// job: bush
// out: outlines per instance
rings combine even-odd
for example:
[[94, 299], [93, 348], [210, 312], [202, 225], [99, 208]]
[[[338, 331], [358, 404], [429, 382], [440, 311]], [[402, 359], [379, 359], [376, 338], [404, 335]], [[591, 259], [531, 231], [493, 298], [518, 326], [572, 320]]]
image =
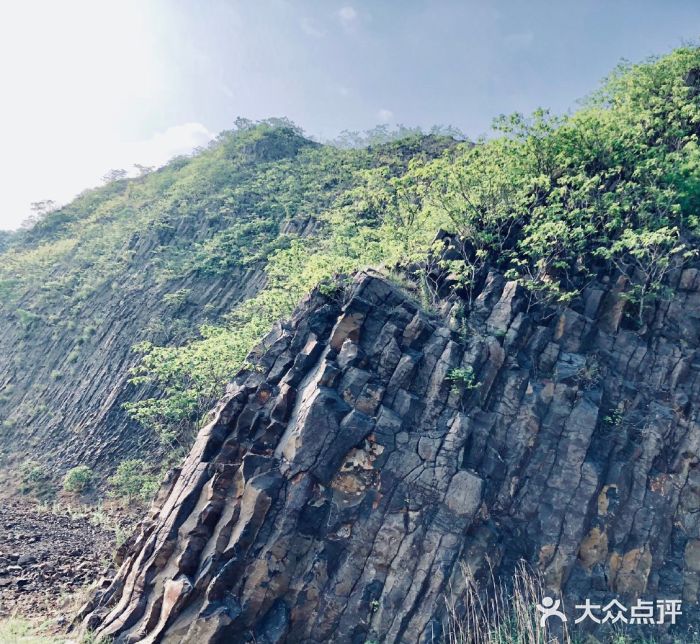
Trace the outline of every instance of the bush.
[[479, 386], [476, 382], [475, 375], [472, 367], [470, 365], [465, 367], [459, 367], [451, 369], [447, 375], [447, 380], [453, 383], [452, 389], [456, 390], [469, 390], [477, 388]]
[[63, 482], [63, 487], [65, 491], [72, 493], [80, 494], [85, 492], [92, 487], [94, 476], [93, 470], [85, 465], [80, 465], [69, 470], [65, 476]]
[[41, 316], [31, 311], [26, 310], [18, 308], [15, 312], [20, 324], [24, 326], [25, 328], [30, 326], [34, 322], [42, 318]]
[[38, 463], [33, 461], [28, 461], [23, 463], [19, 470], [20, 482], [20, 492], [24, 494], [35, 494], [36, 496], [43, 497], [51, 496], [53, 493], [50, 477], [44, 467]]
[[137, 459], [133, 459], [124, 461], [119, 465], [115, 473], [109, 480], [112, 495], [118, 498], [139, 499], [148, 503], [155, 495], [159, 486], [159, 477], [149, 472], [149, 466], [143, 460]]

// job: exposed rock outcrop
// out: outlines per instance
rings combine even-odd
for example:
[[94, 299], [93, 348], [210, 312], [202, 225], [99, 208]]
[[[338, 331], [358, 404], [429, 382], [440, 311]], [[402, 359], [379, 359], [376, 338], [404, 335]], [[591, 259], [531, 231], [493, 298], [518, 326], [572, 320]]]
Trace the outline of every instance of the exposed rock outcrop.
[[[45, 469], [63, 471], [78, 464], [87, 464], [108, 474], [124, 459], [161, 450], [156, 433], [143, 428], [124, 410], [124, 404], [157, 394], [152, 387], [128, 385], [132, 368], [138, 364], [139, 356], [133, 349], [134, 343], [144, 340], [176, 343], [209, 317], [214, 319], [255, 294], [265, 285], [266, 278], [261, 266], [232, 272], [228, 275], [212, 277], [193, 275], [167, 286], [156, 284], [135, 292], [132, 287], [135, 271], [144, 271], [138, 264], [157, 242], [144, 235], [143, 243], [134, 242], [137, 258], [133, 266], [99, 289], [77, 308], [65, 308], [50, 312], [56, 317], [80, 325], [74, 333], [53, 329], [47, 324], [38, 322], [28, 331], [15, 323], [11, 315], [0, 314], [0, 458], [8, 457], [21, 462], [26, 459], [41, 461]], [[187, 302], [169, 304], [166, 295], [181, 288], [189, 293]], [[177, 327], [178, 323], [185, 333], [166, 333], [158, 328]], [[212, 307], [204, 308], [208, 301], [217, 302]]]
[[461, 328], [425, 312], [402, 291], [375, 275], [360, 274], [342, 302], [315, 293], [289, 322], [273, 331], [250, 359], [254, 367], [236, 377], [181, 469], [161, 492], [151, 516], [145, 520], [110, 588], [98, 593], [83, 611], [84, 625], [119, 642], [440, 642], [445, 592], [461, 595], [460, 561], [482, 572], [491, 563], [497, 576], [508, 577], [521, 558], [540, 568], [548, 591], [562, 594], [570, 606], [588, 597], [596, 604], [611, 598], [683, 598], [683, 620], [696, 620], [700, 575], [700, 429], [697, 423], [700, 320], [700, 274], [688, 269], [676, 278], [676, 297], [660, 304], [645, 334], [623, 328], [618, 288], [604, 284], [588, 288], [573, 308], [535, 313], [518, 285], [491, 273]]
[[[133, 346], [145, 341], [162, 346], [180, 346], [198, 337], [202, 324], [222, 325], [225, 316], [266, 287], [268, 256], [291, 238], [315, 237], [323, 226], [322, 215], [342, 193], [357, 185], [364, 170], [389, 164], [392, 172], [402, 173], [412, 159], [436, 157], [456, 142], [443, 136], [427, 136], [366, 151], [325, 148], [280, 123], [222, 134], [214, 146], [191, 159], [180, 158], [144, 177], [117, 182], [96, 190], [51, 214], [36, 227], [13, 236], [17, 245], [0, 258], [0, 356], [0, 458], [5, 472], [18, 469], [26, 461], [36, 461], [55, 475], [55, 483], [72, 466], [87, 465], [106, 477], [124, 460], [150, 455], [154, 461], [165, 451], [154, 428], [140, 425], [124, 406], [164, 395], [161, 386], [132, 382], [133, 370], [141, 361]], [[274, 178], [284, 165], [283, 181]], [[78, 234], [83, 225], [89, 234]], [[189, 444], [189, 433], [181, 441]]]

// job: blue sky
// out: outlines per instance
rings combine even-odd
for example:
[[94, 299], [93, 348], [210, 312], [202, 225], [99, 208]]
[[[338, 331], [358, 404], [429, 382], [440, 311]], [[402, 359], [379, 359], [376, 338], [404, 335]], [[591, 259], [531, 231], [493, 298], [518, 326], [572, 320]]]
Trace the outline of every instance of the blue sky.
[[29, 213], [29, 202], [49, 198], [64, 203], [82, 189], [96, 184], [107, 169], [136, 163], [161, 164], [173, 155], [204, 143], [240, 115], [253, 119], [287, 115], [315, 137], [333, 137], [343, 129], [362, 130], [381, 123], [429, 126], [436, 124], [455, 125], [474, 138], [486, 132], [494, 115], [544, 106], [561, 113], [573, 108], [622, 58], [636, 61], [695, 40], [700, 32], [700, 3], [687, 0], [480, 0], [205, 0], [26, 0], [21, 3], [2, 3], [0, 10], [0, 76], [4, 84], [0, 113], [3, 146], [0, 171], [7, 181], [0, 197], [0, 228], [13, 228]]

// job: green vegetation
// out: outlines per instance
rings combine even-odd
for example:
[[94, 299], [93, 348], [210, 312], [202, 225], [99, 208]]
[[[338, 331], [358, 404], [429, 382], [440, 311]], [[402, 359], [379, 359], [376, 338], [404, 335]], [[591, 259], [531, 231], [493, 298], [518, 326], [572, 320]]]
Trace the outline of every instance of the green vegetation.
[[[293, 124], [278, 119], [254, 124], [239, 119], [234, 130], [222, 133], [209, 147], [193, 157], [179, 157], [162, 168], [133, 179], [118, 178], [85, 193], [63, 209], [41, 208], [34, 225], [10, 236], [0, 260], [0, 311], [17, 317], [27, 347], [36, 346], [48, 336], [67, 345], [65, 361], [48, 372], [48, 380], [55, 388], [80, 370], [83, 359], [100, 339], [92, 336], [121, 300], [153, 312], [138, 336], [126, 338], [145, 354], [143, 368], [134, 375], [134, 383], [154, 382], [158, 389], [152, 397], [128, 407], [133, 416], [160, 433], [166, 443], [188, 445], [199, 417], [238, 369], [250, 347], [278, 317], [286, 315], [303, 291], [313, 286], [313, 280], [304, 279], [289, 292], [272, 284], [262, 299], [234, 310], [224, 321], [215, 301], [196, 307], [203, 288], [224, 280], [245, 285], [246, 271], [264, 266], [270, 257], [280, 255], [280, 261], [305, 262], [306, 236], [333, 224], [323, 214], [334, 210], [337, 203], [351, 204], [354, 190], [382, 176], [397, 176], [405, 172], [411, 159], [418, 157], [432, 158], [451, 143], [447, 138], [417, 136], [368, 149], [341, 149], [309, 141]], [[23, 422], [16, 408], [2, 422]], [[190, 350], [172, 347], [196, 339]], [[203, 318], [211, 321], [199, 328]]]
[[[326, 142], [335, 147], [345, 149], [357, 149], [372, 146], [377, 146], [408, 139], [414, 137], [422, 137], [427, 133], [419, 127], [409, 127], [399, 124], [393, 128], [385, 123], [377, 126], [370, 130], [363, 132], [344, 130], [334, 139]], [[450, 126], [435, 126], [430, 129], [429, 134], [434, 136], [451, 138], [455, 140], [465, 140], [466, 136], [457, 128]]]
[[[275, 320], [287, 316], [305, 293], [319, 284], [326, 292], [342, 287], [343, 278], [364, 267], [406, 267], [428, 309], [444, 297], [446, 283], [463, 301], [465, 316], [488, 271], [497, 269], [526, 288], [532, 306], [557, 306], [575, 302], [582, 289], [594, 279], [622, 275], [628, 280], [625, 324], [644, 333], [648, 316], [657, 301], [668, 296], [669, 274], [696, 261], [700, 223], [700, 50], [687, 46], [663, 58], [618, 68], [575, 114], [558, 118], [543, 110], [498, 118], [492, 136], [474, 145], [410, 131], [399, 141], [389, 131], [374, 132], [366, 141], [351, 132], [336, 146], [314, 144], [288, 121], [240, 122], [197, 156], [174, 159], [168, 166], [133, 179], [118, 178], [100, 189], [88, 191], [67, 207], [42, 214], [35, 226], [10, 237], [0, 265], [0, 309], [21, 301], [19, 316], [28, 333], [40, 333], [45, 325], [68, 326], [65, 315], [46, 315], [47, 307], [86, 309], [86, 298], [103, 289], [117, 289], [121, 296], [143, 291], [162, 302], [169, 314], [153, 321], [135, 347], [142, 359], [132, 375], [134, 385], [151, 385], [156, 394], [127, 405], [129, 413], [171, 445], [188, 447], [202, 417]], [[197, 329], [175, 315], [193, 305], [198, 281], [243, 271], [264, 265], [268, 283], [255, 296]], [[85, 332], [75, 328], [76, 343]]]
[[52, 636], [44, 634], [45, 628], [31, 623], [29, 621], [17, 618], [9, 618], [0, 621], [0, 642], [7, 644], [61, 644], [67, 641], [65, 637]]
[[476, 378], [472, 366], [467, 366], [465, 367], [457, 367], [450, 370], [447, 375], [447, 380], [451, 382], [453, 390], [460, 391], [466, 391], [477, 388], [480, 385], [476, 382]]
[[604, 424], [608, 427], [621, 427], [624, 420], [624, 404], [620, 403], [618, 406], [611, 410], [603, 419]]
[[[183, 346], [157, 346], [151, 342], [142, 342], [135, 347], [142, 355], [141, 365], [133, 372], [133, 384], [155, 383], [164, 395], [126, 405], [131, 414], [145, 425], [155, 428], [165, 441], [187, 446], [191, 440], [198, 420], [220, 394], [224, 385], [239, 370], [251, 348], [270, 328], [273, 322], [288, 315], [304, 294], [320, 283], [334, 289], [336, 275], [350, 273], [367, 264], [381, 264], [387, 257], [387, 243], [392, 235], [397, 235], [397, 245], [392, 255], [395, 261], [405, 258], [408, 240], [399, 240], [400, 229], [388, 220], [378, 231], [379, 219], [390, 201], [396, 198], [393, 182], [406, 168], [402, 155], [421, 163], [433, 156], [422, 152], [425, 141], [418, 137], [393, 144], [374, 156], [387, 162], [376, 168], [355, 171], [352, 179], [355, 185], [338, 194], [330, 208], [314, 211], [322, 229], [312, 238], [288, 234], [284, 244], [274, 250], [268, 247], [267, 286], [260, 294], [247, 301], [225, 316], [222, 324], [208, 324], [200, 328], [200, 339]], [[206, 257], [235, 257], [238, 251], [214, 252], [210, 243]], [[335, 158], [339, 150], [324, 148], [323, 153]], [[362, 218], [372, 218], [364, 224]], [[216, 260], [219, 267], [223, 260]]]
[[98, 189], [88, 190], [62, 209], [41, 211], [33, 226], [2, 238], [3, 256], [0, 265], [0, 309], [17, 310], [16, 303], [22, 298], [22, 308], [16, 313], [24, 325], [36, 321], [47, 307], [78, 306], [98, 290], [113, 288], [116, 280], [131, 293], [156, 283], [174, 298], [176, 289], [164, 287], [188, 275], [221, 274], [266, 258], [271, 251], [287, 246], [294, 232], [281, 233], [282, 223], [296, 220], [301, 226], [332, 203], [336, 196], [355, 183], [355, 173], [381, 163], [404, 164], [401, 155], [391, 151], [343, 150], [321, 146], [303, 137], [301, 131], [288, 121], [275, 119], [256, 124], [239, 119], [234, 130], [222, 133], [207, 149], [192, 157], [179, 157], [160, 169], [131, 180], [119, 178]]
[[[416, 273], [426, 305], [436, 300], [439, 276], [449, 275], [467, 305], [489, 269], [497, 268], [529, 290], [532, 304], [557, 305], [573, 301], [590, 280], [617, 271], [628, 278], [629, 323], [641, 329], [647, 309], [666, 294], [668, 273], [695, 260], [700, 226], [700, 146], [700, 50], [688, 46], [660, 59], [618, 68], [577, 114], [556, 118], [541, 109], [528, 117], [518, 114], [496, 120], [494, 137], [473, 146], [465, 143], [448, 148], [437, 160], [417, 155], [405, 171], [382, 164], [362, 172], [359, 184], [343, 193], [319, 217], [325, 225], [315, 239], [295, 237], [273, 251], [267, 264], [268, 284], [263, 291], [228, 315], [223, 324], [203, 327], [200, 338], [181, 347], [138, 346], [143, 358], [134, 380], [156, 383], [165, 395], [130, 406], [133, 414], [143, 422], [157, 425], [167, 439], [190, 436], [194, 422], [221, 392], [224, 384], [244, 363], [246, 354], [276, 319], [289, 314], [302, 295], [317, 284], [335, 284], [335, 278], [366, 266], [422, 265]], [[439, 230], [451, 233], [434, 242]]]
[[117, 498], [123, 498], [128, 500], [139, 499], [145, 502], [150, 502], [157, 492], [162, 476], [153, 473], [151, 468], [143, 460], [133, 459], [122, 462], [118, 467], [115, 473], [109, 480], [112, 495]]
[[28, 461], [23, 463], [19, 469], [19, 489], [22, 494], [32, 494], [39, 498], [45, 498], [53, 496], [55, 491], [49, 474], [43, 466], [36, 462], [32, 461]]
[[72, 493], [81, 494], [87, 491], [92, 487], [94, 480], [94, 474], [91, 468], [85, 465], [81, 465], [70, 469], [66, 474], [63, 481], [63, 487], [65, 491]]
[[[51, 635], [51, 623], [37, 624], [27, 620], [16, 617], [10, 617], [0, 620], [0, 643], [5, 644], [64, 644], [78, 641], [65, 635]], [[94, 635], [88, 632], [81, 639], [79, 644], [110, 644], [111, 639], [107, 638], [96, 639]]]
[[542, 110], [525, 119], [521, 114], [498, 120], [499, 139], [473, 148], [455, 162], [439, 161], [437, 202], [464, 241], [454, 268], [469, 288], [488, 267], [498, 267], [524, 284], [538, 301], [561, 302], [571, 301], [591, 277], [614, 266], [631, 280], [630, 299], [637, 304], [640, 324], [646, 305], [662, 294], [667, 271], [693, 258], [698, 231], [697, 213], [687, 200], [697, 184], [697, 131], [700, 115], [697, 87], [689, 83], [700, 58], [697, 49], [684, 49], [656, 62], [618, 69], [582, 110], [568, 118], [554, 118]]

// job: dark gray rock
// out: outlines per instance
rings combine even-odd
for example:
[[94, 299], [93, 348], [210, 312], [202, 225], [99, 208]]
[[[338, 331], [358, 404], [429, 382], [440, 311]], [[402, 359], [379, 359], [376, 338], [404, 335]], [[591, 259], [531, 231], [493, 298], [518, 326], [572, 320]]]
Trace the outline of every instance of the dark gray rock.
[[[180, 473], [170, 482], [132, 542], [120, 571], [107, 588], [97, 592], [81, 613], [85, 625], [117, 642], [358, 642], [415, 643], [440, 641], [447, 592], [463, 609], [464, 583], [461, 566], [467, 562], [476, 574], [509, 580], [521, 559], [540, 570], [547, 592], [563, 597], [568, 608], [584, 600], [683, 599], [683, 616], [677, 632], [699, 620], [700, 574], [700, 364], [694, 339], [700, 337], [700, 278], [686, 271], [679, 276], [680, 294], [657, 309], [645, 335], [622, 328], [624, 283], [591, 285], [575, 309], [531, 311], [520, 288], [492, 271], [474, 302], [468, 339], [420, 311], [400, 290], [374, 275], [359, 274], [343, 308], [319, 295], [312, 296], [274, 338], [274, 357], [254, 352], [261, 371], [240, 374], [200, 434]], [[477, 387], [455, 387], [447, 375], [457, 366], [474, 372]]]

